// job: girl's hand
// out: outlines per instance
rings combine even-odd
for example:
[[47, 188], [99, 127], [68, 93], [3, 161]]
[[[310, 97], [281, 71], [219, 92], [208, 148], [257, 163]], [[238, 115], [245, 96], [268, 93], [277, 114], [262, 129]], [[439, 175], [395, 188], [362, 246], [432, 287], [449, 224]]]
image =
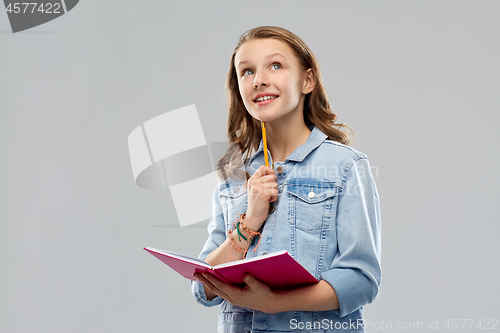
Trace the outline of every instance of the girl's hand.
[[269, 208], [269, 204], [277, 200], [279, 192], [278, 189], [277, 178], [273, 169], [268, 166], [262, 165], [257, 170], [252, 177], [248, 179], [248, 208], [245, 220], [245, 225], [252, 230], [258, 231], [268, 216]]
[[194, 273], [193, 276], [195, 277], [207, 287], [213, 293], [228, 301], [233, 305], [261, 311], [267, 313], [271, 313], [275, 312], [274, 305], [275, 295], [268, 286], [249, 274], [246, 275], [244, 280], [246, 284], [243, 288], [236, 287], [226, 283], [208, 273]]

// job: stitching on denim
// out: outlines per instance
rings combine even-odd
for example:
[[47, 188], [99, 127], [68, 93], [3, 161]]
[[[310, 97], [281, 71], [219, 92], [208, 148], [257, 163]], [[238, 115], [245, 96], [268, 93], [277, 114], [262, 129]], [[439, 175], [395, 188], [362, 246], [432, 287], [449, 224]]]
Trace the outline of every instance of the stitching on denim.
[[[316, 191], [315, 194], [319, 194], [314, 198], [314, 201], [304, 199], [303, 196], [296, 192], [288, 190], [287, 193], [289, 193], [295, 197], [296, 197], [307, 203], [318, 203], [324, 201], [328, 199], [336, 196], [338, 192], [337, 188], [342, 188], [339, 186], [333, 186], [329, 187], [320, 187], [323, 191], [321, 192]], [[294, 186], [297, 187], [311, 187], [316, 189], [319, 187], [311, 185], [307, 184], [299, 184], [295, 185], [294, 183], [294, 185], [288, 187], [291, 188]], [[333, 192], [331, 193], [327, 193], [329, 189]], [[328, 190], [323, 190], [325, 188]]]
[[333, 206], [335, 198], [330, 203], [326, 203], [323, 215], [322, 228], [321, 237], [321, 241], [319, 254], [316, 266], [316, 277], [318, 280], [322, 272], [321, 267], [323, 262], [327, 236], [330, 228], [329, 221], [325, 220], [330, 220], [333, 212]]
[[294, 216], [295, 212], [294, 211], [295, 208], [294, 203], [295, 202], [293, 198], [289, 196], [288, 197], [288, 224], [290, 227], [290, 246], [291, 254], [294, 259], [297, 259], [296, 255], [295, 246], [295, 224], [290, 223], [293, 222], [295, 217]]
[[[340, 187], [340, 186], [336, 184], [338, 183], [333, 181], [331, 182], [326, 182], [320, 181], [322, 182], [314, 183], [300, 183], [288, 182], [283, 184], [283, 185], [294, 186], [309, 186], [314, 187], [325, 188]], [[300, 180], [302, 178], [295, 178], [293, 179], [298, 179]], [[321, 184], [325, 184], [326, 185], [321, 185]]]
[[325, 134], [315, 146], [311, 146], [310, 149], [306, 150], [303, 155], [299, 157], [296, 159], [291, 159], [287, 158], [287, 159], [299, 162], [302, 162], [306, 157], [307, 156], [320, 146], [322, 145], [322, 143], [326, 141], [327, 136]]
[[[224, 221], [225, 229], [227, 229], [228, 221], [228, 211], [229, 209], [227, 203], [227, 198], [222, 199], [223, 196], [220, 196], [219, 194], [219, 202], [220, 200], [223, 216]], [[225, 230], [225, 233], [227, 233], [227, 230]]]
[[[288, 195], [289, 207], [289, 211], [293, 212], [289, 215], [288, 224], [295, 228], [306, 231], [306, 232], [322, 230], [329, 226], [328, 221], [324, 220], [328, 215], [328, 220], [330, 220], [332, 212], [333, 203], [336, 199], [338, 191], [337, 187], [333, 187], [333, 194], [325, 197], [321, 197], [321, 200], [314, 202], [305, 201], [305, 200], [295, 193], [291, 192], [290, 191], [291, 195]], [[322, 218], [320, 226], [312, 229], [306, 229], [302, 227], [297, 226], [297, 201], [303, 202], [306, 204], [313, 204], [317, 205], [322, 204], [323, 206]], [[290, 204], [293, 200], [293, 206]]]
[[368, 158], [359, 156], [354, 160], [352, 161], [346, 166], [342, 179], [342, 193], [346, 188], [347, 176], [350, 171], [350, 170], [355, 163], [360, 160], [365, 160]]
[[363, 153], [359, 151], [354, 148], [340, 143], [332, 140], [331, 140], [328, 139], [323, 142], [327, 143], [340, 147], [350, 150], [353, 153], [359, 157], [366, 158], [367, 158], [366, 154]]

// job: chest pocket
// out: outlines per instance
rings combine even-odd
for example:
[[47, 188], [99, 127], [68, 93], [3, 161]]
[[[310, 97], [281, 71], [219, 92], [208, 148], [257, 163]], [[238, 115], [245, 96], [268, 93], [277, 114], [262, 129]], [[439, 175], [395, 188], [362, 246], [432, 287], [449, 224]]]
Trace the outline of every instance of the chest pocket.
[[287, 184], [287, 189], [289, 200], [289, 211], [288, 222], [297, 228], [304, 231], [312, 231], [330, 227], [332, 216], [335, 216], [337, 203], [337, 187], [332, 183], [313, 183], [311, 184]]

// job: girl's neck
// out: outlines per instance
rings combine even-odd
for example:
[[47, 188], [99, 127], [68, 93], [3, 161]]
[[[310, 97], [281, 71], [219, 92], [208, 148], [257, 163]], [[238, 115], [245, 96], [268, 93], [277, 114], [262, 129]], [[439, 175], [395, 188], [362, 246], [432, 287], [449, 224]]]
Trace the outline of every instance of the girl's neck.
[[295, 124], [279, 124], [265, 123], [268, 150], [270, 151], [273, 162], [282, 162], [294, 151], [300, 146], [306, 142], [311, 132], [304, 122], [303, 120]]

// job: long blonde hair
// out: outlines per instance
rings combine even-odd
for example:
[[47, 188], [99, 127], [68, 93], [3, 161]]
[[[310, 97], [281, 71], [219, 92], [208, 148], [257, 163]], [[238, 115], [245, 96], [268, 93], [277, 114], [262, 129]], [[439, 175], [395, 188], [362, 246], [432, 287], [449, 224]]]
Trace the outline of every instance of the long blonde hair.
[[[323, 83], [318, 61], [310, 49], [298, 36], [283, 28], [272, 26], [262, 26], [247, 31], [242, 34], [232, 54], [226, 84], [226, 94], [229, 110], [227, 128], [229, 147], [225, 155], [217, 163], [218, 176], [224, 180], [229, 177], [237, 179], [248, 179], [249, 175], [239, 168], [245, 163], [251, 154], [258, 149], [262, 136], [260, 121], [252, 117], [247, 111], [243, 103], [239, 90], [237, 75], [235, 68], [235, 57], [240, 47], [246, 42], [253, 39], [274, 39], [282, 41], [288, 44], [296, 55], [303, 70], [311, 68], [315, 82], [313, 91], [305, 96], [303, 112], [305, 124], [309, 127], [313, 125], [327, 135], [328, 139], [345, 144], [350, 144], [350, 136], [355, 134], [348, 125], [335, 123], [337, 116], [331, 109]], [[242, 154], [246, 154], [243, 161]]]

